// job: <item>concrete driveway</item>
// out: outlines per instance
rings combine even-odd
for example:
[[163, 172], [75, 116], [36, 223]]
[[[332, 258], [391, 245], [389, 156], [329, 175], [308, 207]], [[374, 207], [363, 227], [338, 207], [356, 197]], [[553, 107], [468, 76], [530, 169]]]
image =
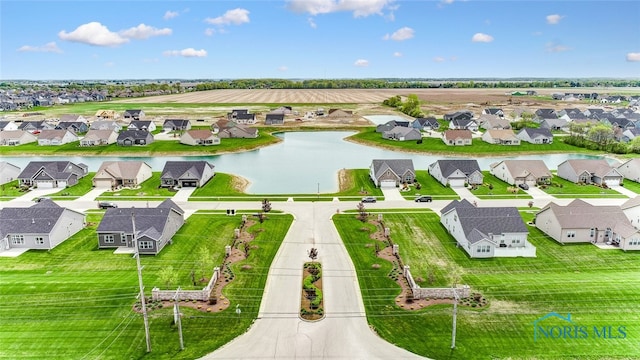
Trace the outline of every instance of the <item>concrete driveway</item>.
[[395, 187], [391, 188], [387, 188], [383, 187], [381, 189], [383, 193], [386, 202], [387, 201], [406, 201], [401, 194], [400, 189]]

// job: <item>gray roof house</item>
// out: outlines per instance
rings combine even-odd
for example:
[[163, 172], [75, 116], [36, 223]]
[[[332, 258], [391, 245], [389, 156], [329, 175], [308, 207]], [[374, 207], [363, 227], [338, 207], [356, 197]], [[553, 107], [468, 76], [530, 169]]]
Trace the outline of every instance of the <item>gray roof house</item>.
[[490, 173], [508, 184], [513, 185], [526, 184], [532, 186], [543, 183], [549, 183], [552, 178], [552, 174], [546, 165], [543, 160], [504, 160], [490, 165]]
[[14, 146], [36, 142], [38, 138], [30, 132], [25, 130], [8, 130], [6, 131], [0, 131], [0, 145], [5, 146]]
[[457, 160], [451, 159], [453, 160], [439, 160], [429, 165], [428, 170], [429, 173], [444, 186], [458, 187], [462, 187], [466, 184], [483, 184], [483, 174], [478, 164], [477, 160], [469, 160], [465, 159]]
[[134, 222], [135, 224], [135, 236], [139, 253], [156, 255], [168, 244], [172, 243], [172, 238], [184, 223], [184, 211], [171, 200], [167, 198], [155, 208], [111, 208], [107, 209], [96, 231], [98, 239], [98, 248], [134, 248]]
[[376, 126], [376, 132], [378, 133], [382, 133], [386, 131], [388, 131], [398, 126], [407, 127], [410, 125], [409, 121], [399, 120], [390, 120], [384, 124], [380, 124]]
[[85, 135], [80, 141], [80, 146], [94, 146], [107, 145], [112, 144], [117, 142], [118, 134], [116, 131], [110, 130], [89, 130]]
[[118, 146], [126, 146], [141, 145], [143, 146], [151, 143], [155, 140], [153, 136], [148, 130], [126, 130], [118, 134], [117, 142]]
[[88, 122], [86, 118], [84, 116], [76, 114], [62, 114], [60, 117], [60, 122], [81, 122], [86, 123]]
[[156, 126], [154, 122], [152, 121], [133, 121], [127, 126], [127, 130], [145, 130], [151, 132], [152, 132], [156, 130]]
[[633, 158], [626, 161], [617, 167], [618, 172], [626, 179], [636, 182], [640, 182], [640, 158]]
[[496, 130], [511, 129], [511, 123], [506, 119], [497, 115], [489, 114], [482, 114], [477, 120], [478, 125], [479, 124], [480, 128], [488, 130], [491, 129]]
[[205, 161], [167, 161], [161, 174], [161, 187], [200, 187], [207, 183], [215, 174], [214, 169], [214, 165]]
[[70, 130], [74, 132], [75, 133], [83, 133], [87, 132], [89, 128], [87, 124], [83, 122], [71, 121], [60, 121], [55, 127], [55, 129], [60, 130]]
[[594, 206], [580, 199], [576, 199], [564, 206], [551, 202], [535, 214], [535, 226], [561, 244], [570, 243], [582, 243], [605, 244], [618, 247], [623, 250], [640, 250], [640, 233], [631, 223], [620, 206]]
[[122, 187], [134, 188], [138, 186], [143, 182], [152, 177], [152, 170], [151, 166], [141, 161], [104, 161], [96, 173], [92, 180], [93, 186], [99, 188], [116, 189]]
[[460, 118], [455, 118], [457, 119], [452, 119], [449, 124], [449, 128], [452, 129], [466, 129], [472, 131], [477, 131], [478, 129], [478, 124], [474, 119]]
[[42, 130], [38, 136], [38, 145], [43, 146], [57, 146], [77, 141], [79, 140], [78, 136], [72, 131], [68, 130]]
[[396, 126], [392, 129], [382, 133], [382, 138], [384, 139], [401, 141], [414, 140], [418, 140], [422, 139], [422, 135], [421, 131], [411, 127]]
[[420, 131], [427, 131], [438, 130], [440, 126], [440, 124], [435, 117], [429, 117], [427, 118], [417, 118], [413, 121], [411, 122], [410, 126]]
[[41, 121], [25, 121], [19, 124], [18, 129], [20, 130], [24, 130], [28, 131], [32, 133], [37, 132], [44, 130], [53, 130], [56, 126], [43, 120], [39, 120]]
[[549, 144], [553, 143], [553, 135], [549, 129], [541, 128], [523, 128], [515, 135], [521, 140], [529, 143], [536, 144]]
[[285, 116], [284, 113], [267, 113], [265, 119], [265, 125], [283, 125], [285, 120]]
[[229, 127], [221, 128], [218, 133], [218, 137], [223, 138], [258, 138], [258, 129], [256, 128], [247, 127], [242, 125], [237, 124], [237, 125]]
[[104, 120], [97, 120], [99, 121], [94, 121], [90, 123], [89, 129], [92, 130], [112, 130], [117, 132], [121, 131], [123, 127], [116, 121]]
[[544, 129], [557, 130], [562, 130], [568, 128], [568, 123], [565, 119], [557, 118], [544, 118], [546, 119], [541, 119], [540, 124], [540, 128]]
[[444, 120], [448, 121], [457, 120], [468, 119], [472, 119], [474, 116], [473, 112], [468, 110], [463, 110], [461, 111], [457, 111], [452, 113], [448, 113], [443, 116]]
[[67, 161], [32, 161], [26, 166], [18, 176], [21, 185], [26, 186], [32, 186], [40, 188], [62, 188], [75, 185], [79, 179], [87, 175], [88, 171], [87, 165], [81, 163], [77, 164]]
[[529, 231], [516, 207], [477, 207], [465, 199], [459, 201], [455, 199], [441, 210], [441, 223], [455, 239], [458, 247], [462, 247], [471, 258], [518, 257], [536, 257], [536, 249], [527, 239]]
[[12, 164], [5, 161], [0, 161], [0, 184], [5, 184], [16, 180], [21, 171], [20, 167]]
[[247, 109], [235, 109], [228, 113], [227, 114], [227, 119], [234, 122], [238, 124], [251, 125], [256, 124], [256, 114], [249, 113]]
[[123, 118], [129, 120], [134, 120], [136, 121], [141, 120], [145, 118], [145, 114], [143, 110], [136, 109], [133, 109], [129, 110], [125, 110], [123, 114]]
[[18, 130], [18, 124], [12, 121], [6, 121], [2, 120], [1, 122], [0, 120], [0, 131], [13, 131]]
[[623, 180], [623, 176], [616, 167], [612, 166], [604, 159], [568, 159], [557, 166], [557, 176], [566, 180], [576, 183], [594, 184], [611, 186], [620, 185]]
[[183, 119], [166, 119], [163, 124], [163, 130], [167, 132], [170, 131], [182, 131], [191, 129], [191, 123], [189, 120]]
[[505, 115], [503, 110], [500, 108], [485, 108], [482, 110], [482, 114], [489, 115], [493, 115], [497, 116], [501, 118]]
[[396, 187], [403, 183], [413, 183], [416, 176], [412, 159], [374, 159], [370, 165], [369, 174], [374, 183], [378, 187]]
[[80, 212], [61, 207], [51, 200], [45, 199], [29, 207], [21, 207], [17, 208], [7, 207], [0, 209], [0, 252], [14, 248], [48, 250], [52, 249], [85, 227], [85, 215]]

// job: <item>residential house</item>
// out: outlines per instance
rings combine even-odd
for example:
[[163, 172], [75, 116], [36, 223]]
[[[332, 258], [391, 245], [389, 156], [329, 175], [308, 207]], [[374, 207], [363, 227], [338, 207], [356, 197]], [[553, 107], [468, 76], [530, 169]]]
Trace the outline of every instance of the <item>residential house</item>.
[[118, 146], [148, 145], [154, 141], [154, 137], [149, 131], [145, 130], [126, 130], [118, 134], [117, 143]]
[[12, 164], [5, 161], [0, 161], [0, 184], [5, 184], [16, 180], [21, 171], [20, 167]]
[[76, 134], [82, 133], [86, 133], [87, 132], [89, 128], [87, 124], [82, 122], [66, 122], [60, 121], [55, 127], [56, 130], [68, 130], [72, 131]]
[[220, 145], [220, 138], [213, 133], [211, 130], [188, 130], [183, 133], [180, 138], [180, 143], [182, 144], [195, 146], [196, 145], [201, 145], [205, 146], [214, 145]]
[[545, 118], [547, 119], [542, 119], [540, 123], [540, 128], [544, 129], [555, 130], [567, 130], [569, 125], [568, 126], [568, 122], [564, 119], [558, 118]]
[[445, 160], [438, 160], [428, 166], [428, 173], [432, 176], [444, 186], [459, 187], [463, 187], [467, 184], [477, 185], [483, 183], [483, 174], [478, 164], [477, 160], [461, 159], [447, 159]]
[[62, 207], [47, 199], [26, 207], [5, 207], [0, 210], [0, 252], [14, 248], [45, 250], [51, 250], [84, 228], [85, 224], [85, 215], [80, 212]]
[[87, 175], [88, 171], [87, 165], [81, 163], [77, 164], [69, 161], [31, 161], [27, 165], [18, 176], [18, 180], [20, 181], [20, 185], [25, 186], [41, 188], [62, 188], [75, 185], [79, 179]]
[[266, 116], [265, 121], [265, 125], [283, 125], [285, 120], [285, 116], [284, 113], [267, 113]]
[[248, 125], [252, 125], [256, 124], [257, 120], [256, 115], [248, 112], [248, 110], [244, 109], [236, 109], [231, 112], [227, 113], [227, 119], [237, 124]]
[[220, 128], [218, 135], [219, 138], [258, 138], [258, 128], [252, 128], [237, 124], [234, 126], [224, 128]]
[[333, 118], [345, 118], [352, 117], [353, 115], [353, 111], [348, 110], [334, 109], [329, 109], [327, 116]]
[[215, 166], [209, 162], [203, 161], [167, 161], [161, 174], [161, 187], [203, 187], [215, 174], [214, 170]]
[[163, 124], [163, 129], [165, 132], [176, 131], [183, 131], [191, 129], [191, 123], [189, 120], [181, 119], [166, 119]]
[[546, 165], [543, 160], [504, 160], [490, 165], [490, 173], [501, 180], [511, 185], [526, 184], [530, 186], [534, 186], [538, 184], [546, 184], [550, 183], [553, 175]]
[[98, 248], [130, 248], [135, 250], [136, 242], [138, 253], [156, 255], [168, 244], [172, 243], [172, 238], [184, 223], [184, 211], [168, 198], [154, 208], [144, 208], [140, 207], [128, 208], [111, 208], [107, 209], [96, 231], [98, 239]]
[[31, 132], [36, 134], [43, 130], [53, 130], [56, 126], [43, 120], [39, 120], [41, 121], [25, 121], [19, 124], [18, 126], [18, 130], [23, 130]]
[[384, 139], [402, 141], [418, 140], [422, 139], [422, 134], [420, 131], [413, 128], [400, 126], [397, 126], [392, 129], [382, 133], [382, 138]]
[[463, 248], [471, 258], [516, 257], [536, 257], [536, 248], [527, 241], [529, 231], [516, 207], [477, 207], [465, 199], [460, 201], [454, 200], [441, 210], [441, 223], [455, 239], [458, 247]]
[[450, 129], [466, 129], [472, 131], [478, 131], [478, 123], [473, 119], [459, 118], [461, 119], [454, 119], [450, 121], [449, 126]]
[[482, 114], [477, 120], [477, 122], [482, 129], [489, 130], [498, 130], [511, 129], [511, 125], [509, 121], [505, 118], [490, 114]]
[[96, 173], [92, 180], [93, 186], [99, 188], [117, 189], [122, 187], [133, 188], [140, 186], [141, 183], [152, 177], [152, 170], [151, 166], [144, 162], [140, 161], [104, 161]]
[[77, 122], [88, 123], [88, 121], [84, 116], [76, 114], [64, 114], [60, 116], [60, 122]]
[[436, 131], [440, 128], [440, 124], [435, 117], [429, 117], [427, 118], [417, 118], [413, 121], [412, 121], [410, 125], [411, 127], [420, 131]]
[[149, 132], [152, 132], [156, 130], [156, 126], [154, 122], [152, 121], [144, 121], [140, 120], [142, 121], [133, 121], [128, 125], [127, 130], [145, 130]]
[[630, 180], [636, 182], [640, 182], [640, 158], [633, 158], [626, 161], [620, 165], [616, 168], [619, 173], [623, 176], [625, 180]]
[[640, 232], [633, 226], [620, 206], [598, 206], [592, 205], [580, 199], [576, 199], [564, 206], [551, 202], [535, 214], [535, 223], [537, 228], [561, 244], [572, 243], [583, 243], [604, 244], [616, 246], [623, 250], [640, 250]]
[[416, 175], [414, 168], [413, 161], [409, 159], [374, 159], [371, 164], [369, 170], [370, 170], [369, 174], [374, 183], [378, 187], [397, 187], [404, 183], [414, 183]]
[[448, 145], [459, 146], [472, 145], [472, 132], [469, 130], [446, 130], [443, 134], [443, 139], [444, 143]]
[[629, 221], [634, 228], [639, 229], [640, 227], [640, 196], [636, 196], [629, 199], [623, 203], [620, 207]]
[[143, 120], [146, 116], [143, 110], [135, 109], [131, 109], [133, 110], [125, 110], [123, 114], [123, 118], [126, 120], [131, 121], [136, 121]]
[[68, 130], [42, 130], [38, 136], [38, 145], [43, 146], [47, 146], [51, 145], [53, 146], [57, 146], [77, 141], [79, 140], [78, 136], [72, 131]]
[[401, 120], [390, 120], [384, 124], [380, 124], [376, 126], [376, 132], [378, 133], [382, 133], [386, 131], [388, 131], [396, 127], [400, 126], [405, 127], [409, 127], [409, 121]]
[[111, 130], [116, 132], [120, 132], [123, 128], [118, 122], [114, 121], [104, 120], [102, 121], [94, 121], [90, 124], [89, 129], [92, 130]]
[[520, 139], [516, 137], [515, 133], [511, 129], [501, 130], [496, 130], [490, 129], [483, 133], [482, 140], [486, 142], [491, 144], [508, 145], [520, 145]]
[[504, 111], [500, 108], [485, 108], [482, 110], [482, 114], [485, 115], [493, 115], [502, 118], [505, 116]]
[[584, 111], [583, 110], [584, 115], [588, 118], [595, 119], [598, 117], [596, 116], [603, 113], [606, 111], [602, 108], [589, 108]]
[[0, 145], [5, 146], [14, 146], [36, 142], [37, 140], [37, 136], [25, 130], [8, 130], [6, 131], [0, 131]]
[[280, 114], [289, 115], [293, 114], [293, 111], [291, 106], [281, 106], [269, 112], [275, 114]]
[[18, 124], [12, 121], [6, 121], [2, 120], [4, 121], [0, 121], [0, 131], [13, 131], [18, 130]]
[[611, 186], [620, 185], [623, 180], [623, 176], [617, 168], [609, 164], [606, 159], [568, 159], [557, 166], [557, 176], [572, 182], [577, 183], [604, 185]]
[[522, 128], [516, 135], [516, 137], [523, 141], [534, 144], [549, 144], [553, 143], [553, 135], [549, 129], [541, 128]]
[[80, 141], [80, 146], [96, 146], [107, 145], [112, 144], [117, 142], [118, 134], [116, 131], [110, 130], [89, 130], [85, 135]]
[[473, 118], [474, 116], [473, 112], [466, 110], [462, 110], [464, 111], [457, 111], [452, 113], [448, 113], [443, 116], [445, 117], [443, 117], [445, 121], [460, 120], [469, 120]]
[[97, 110], [95, 116], [97, 120], [116, 120], [119, 116], [115, 110]]
[[558, 117], [555, 110], [550, 108], [542, 108], [537, 110], [536, 110], [534, 114], [536, 119], [553, 119], [558, 118]]
[[621, 134], [619, 141], [625, 142], [625, 143], [629, 142], [640, 135], [640, 128], [635, 127], [631, 129], [625, 129]]

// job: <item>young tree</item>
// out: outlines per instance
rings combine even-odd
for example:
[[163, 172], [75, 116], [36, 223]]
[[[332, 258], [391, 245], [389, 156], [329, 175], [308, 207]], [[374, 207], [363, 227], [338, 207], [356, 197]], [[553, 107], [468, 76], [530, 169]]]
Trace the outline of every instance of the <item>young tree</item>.
[[173, 266], [169, 265], [170, 266], [162, 267], [158, 273], [159, 280], [168, 288], [170, 288], [177, 280], [177, 275], [175, 271], [174, 270]]
[[358, 218], [362, 223], [366, 222], [367, 218], [367, 214], [366, 209], [364, 205], [365, 204], [361, 202], [357, 205], [358, 215], [359, 213]]
[[317, 248], [312, 248], [308, 251], [308, 255], [309, 257], [312, 261], [313, 262], [315, 261], [318, 255], [318, 251]]
[[269, 212], [271, 209], [271, 205], [268, 199], [264, 199], [262, 202], [262, 208], [263, 212]]

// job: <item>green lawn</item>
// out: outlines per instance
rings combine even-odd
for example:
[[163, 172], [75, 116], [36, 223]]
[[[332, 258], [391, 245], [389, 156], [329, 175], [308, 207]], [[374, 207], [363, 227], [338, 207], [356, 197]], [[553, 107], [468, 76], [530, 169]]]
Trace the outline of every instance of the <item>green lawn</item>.
[[631, 180], [625, 179], [623, 185], [625, 188], [638, 194], [640, 194], [640, 183], [636, 182]]
[[[518, 199], [529, 199], [533, 197], [517, 187], [511, 185], [494, 176], [488, 171], [482, 171], [484, 178], [482, 185], [471, 191], [474, 195], [481, 199], [507, 199], [511, 198]], [[514, 193], [508, 190], [511, 189], [517, 192]]]
[[26, 194], [26, 192], [21, 190], [19, 186], [19, 180], [15, 180], [4, 184], [0, 185], [0, 201], [7, 201]]
[[176, 193], [171, 189], [163, 188], [159, 188], [161, 172], [153, 172], [152, 177], [140, 184], [139, 188], [133, 189], [129, 189], [125, 188], [117, 191], [106, 191], [99, 196], [98, 200], [112, 200], [116, 198], [131, 200], [131, 198], [139, 199], [142, 198], [152, 200], [163, 199], [172, 197]]
[[80, 197], [86, 194], [93, 189], [92, 179], [95, 175], [95, 172], [89, 172], [87, 175], [80, 179], [77, 184], [63, 189], [56, 193], [49, 195], [52, 199], [57, 200], [72, 200]]
[[553, 176], [552, 185], [542, 188], [543, 191], [557, 198], [625, 198], [627, 197], [614, 190], [601, 188], [595, 185], [580, 185], [561, 178], [557, 176]]
[[354, 141], [366, 145], [382, 147], [395, 150], [434, 154], [464, 154], [475, 155], [479, 154], [486, 155], [512, 155], [515, 153], [526, 153], [530, 154], [541, 153], [583, 153], [596, 154], [596, 152], [566, 144], [561, 140], [555, 141], [551, 144], [537, 145], [524, 142], [516, 146], [506, 146], [491, 144], [485, 142], [478, 138], [474, 138], [471, 146], [451, 146], [447, 145], [439, 138], [423, 138], [422, 144], [417, 144], [416, 141], [396, 141], [383, 139], [381, 134], [375, 132], [375, 126], [370, 128], [362, 129], [357, 133], [348, 137]]
[[[236, 264], [233, 269], [237, 277], [224, 291], [231, 304], [230, 308], [218, 314], [201, 312], [182, 307], [182, 324], [186, 350], [180, 352], [177, 327], [172, 324], [172, 309], [157, 309], [150, 313], [152, 353], [146, 354], [142, 316], [132, 310], [138, 291], [138, 284], [135, 261], [130, 255], [115, 255], [112, 250], [98, 250], [95, 229], [103, 212], [91, 212], [87, 217], [90, 226], [51, 251], [29, 251], [17, 258], [0, 258], [0, 337], [3, 345], [0, 349], [0, 358], [67, 359], [195, 359], [219, 347], [246, 331], [257, 315], [269, 266], [292, 221], [292, 216], [271, 214], [263, 224], [256, 223], [250, 230], [257, 235], [251, 244], [257, 246], [245, 261]], [[193, 288], [190, 274], [192, 270], [199, 276], [208, 272], [201, 268], [201, 254], [208, 251], [214, 264], [221, 264], [225, 246], [231, 243], [234, 228], [239, 227], [240, 217], [208, 214], [191, 216], [174, 238], [173, 244], [169, 245], [157, 256], [142, 256], [144, 282], [148, 296], [154, 286], [165, 287], [160, 283], [159, 270], [171, 265], [178, 276], [173, 288], [180, 286], [184, 289]], [[235, 306], [238, 302], [242, 307], [242, 315], [235, 314]], [[252, 266], [247, 271], [240, 268], [245, 264]], [[205, 283], [198, 283], [195, 287], [201, 289]]]
[[416, 180], [422, 187], [417, 190], [415, 185], [410, 185], [408, 191], [402, 191], [401, 193], [405, 199], [412, 200], [418, 195], [431, 195], [434, 200], [450, 200], [459, 199], [459, 197], [454, 190], [449, 187], [444, 186], [439, 182], [425, 170], [416, 170]]
[[[452, 305], [440, 305], [413, 312], [403, 310], [394, 305], [394, 297], [399, 294], [400, 288], [386, 276], [392, 268], [390, 264], [375, 257], [369, 231], [362, 231], [363, 225], [353, 214], [334, 215], [334, 221], [355, 264], [369, 323], [386, 340], [415, 353], [435, 359], [543, 359], [554, 358], [577, 359], [631, 358], [640, 353], [640, 314], [634, 305], [640, 303], [640, 284], [637, 280], [640, 272], [640, 253], [614, 250], [602, 250], [590, 244], [560, 245], [534, 228], [530, 228], [529, 240], [537, 249], [537, 258], [470, 259], [440, 225], [438, 216], [433, 213], [384, 213], [384, 219], [405, 263], [411, 266], [413, 276], [428, 279], [431, 272], [434, 286], [447, 285], [447, 269], [455, 265], [463, 270], [462, 281], [489, 299], [490, 307], [483, 309], [458, 306], [456, 349], [451, 351]], [[585, 339], [542, 339], [534, 341], [534, 321], [552, 311], [565, 316], [569, 312], [575, 325], [584, 326], [589, 336]], [[601, 328], [612, 326], [612, 335], [620, 335], [617, 328], [624, 325], [627, 336], [623, 339], [598, 339], [592, 327]], [[532, 215], [528, 211], [523, 216], [527, 221]], [[373, 269], [372, 264], [381, 264], [380, 269]], [[421, 285], [425, 287], [432, 285], [425, 281]], [[556, 325], [553, 319], [547, 325]]]

